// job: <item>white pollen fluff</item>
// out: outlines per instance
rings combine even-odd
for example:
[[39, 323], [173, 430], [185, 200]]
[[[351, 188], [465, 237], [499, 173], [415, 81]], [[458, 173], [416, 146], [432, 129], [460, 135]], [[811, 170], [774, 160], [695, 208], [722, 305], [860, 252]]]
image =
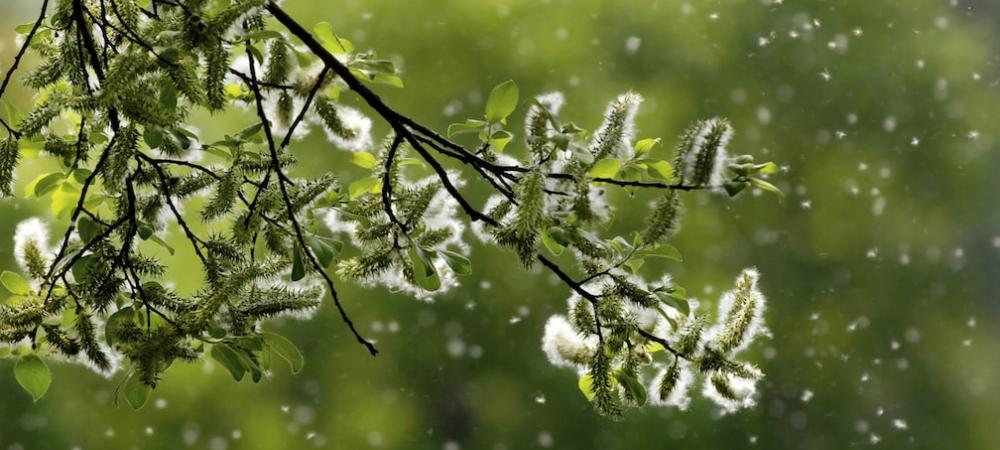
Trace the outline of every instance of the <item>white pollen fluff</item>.
[[[613, 153], [606, 157], [615, 157], [630, 159], [633, 155], [634, 151], [631, 144], [636, 134], [635, 119], [639, 106], [644, 99], [638, 94], [630, 91], [620, 95], [615, 101], [608, 104], [602, 123], [594, 133], [591, 148], [596, 149], [611, 147]], [[606, 141], [611, 138], [615, 139], [613, 143]]]
[[[423, 224], [430, 230], [448, 229], [447, 237], [433, 246], [433, 251], [447, 250], [468, 256], [471, 247], [462, 239], [466, 224], [459, 218], [460, 206], [442, 186], [431, 199], [422, 217]], [[446, 292], [458, 286], [459, 282], [454, 272], [443, 258], [435, 258], [433, 262], [436, 271], [440, 278], [441, 285], [436, 291], [428, 291], [413, 285], [406, 277], [400, 267], [396, 267], [382, 271], [367, 278], [357, 280], [358, 284], [367, 287], [382, 286], [394, 292], [404, 293], [419, 300], [431, 301], [433, 297]], [[332, 233], [348, 235], [347, 242], [360, 242], [357, 235], [358, 231], [357, 223], [347, 219], [341, 211], [330, 208], [324, 215], [324, 223]], [[416, 181], [399, 180], [399, 187], [418, 189], [437, 182], [438, 176], [432, 175]], [[447, 175], [455, 187], [460, 188], [466, 183], [458, 171], [448, 170]]]
[[585, 338], [576, 332], [564, 316], [560, 315], [552, 315], [546, 323], [542, 340], [542, 349], [546, 354], [551, 364], [558, 367], [575, 367], [585, 364], [594, 353], [596, 349], [596, 340]]
[[[561, 92], [556, 91], [536, 96], [535, 99], [537, 103], [530, 106], [526, 115], [525, 124], [525, 136], [530, 136], [532, 133], [531, 127], [543, 112], [538, 104], [541, 105], [552, 115], [557, 115], [564, 103], [564, 97]], [[556, 130], [552, 127], [551, 123], [546, 123], [546, 134], [553, 134]]]
[[344, 129], [349, 131], [352, 136], [348, 137], [341, 136], [324, 127], [328, 141], [342, 149], [354, 152], [366, 150], [372, 147], [372, 138], [371, 134], [372, 124], [372, 120], [356, 109], [338, 104], [336, 107], [337, 115], [341, 122]]
[[52, 257], [51, 252], [48, 246], [49, 236], [49, 232], [47, 224], [37, 217], [33, 217], [22, 221], [15, 227], [14, 242], [14, 253], [15, 259], [19, 266], [26, 272], [29, 270], [26, 255], [31, 248], [35, 249], [44, 258], [47, 263], [51, 261]]
[[[723, 413], [731, 413], [746, 408], [752, 407], [756, 405], [755, 393], [756, 393], [756, 381], [752, 379], [736, 376], [732, 374], [722, 373], [711, 373], [706, 376], [703, 385], [703, 395], [722, 409]], [[713, 381], [716, 377], [727, 387], [732, 396], [723, 395]]]
[[661, 369], [652, 377], [648, 388], [650, 404], [654, 406], [670, 406], [675, 407], [683, 411], [687, 409], [691, 401], [690, 390], [695, 380], [695, 374], [690, 364], [682, 360], [678, 362], [679, 366], [678, 378], [675, 384], [665, 399], [660, 398], [659, 392], [664, 375], [669, 370], [669, 366]]
[[719, 144], [713, 159], [708, 183], [712, 187], [722, 186], [724, 170], [728, 159], [727, 147], [733, 136], [733, 129], [720, 118], [712, 118], [701, 123], [691, 142], [691, 148], [686, 152], [683, 164], [683, 175], [685, 180], [690, 180], [695, 178], [700, 150], [706, 145], [706, 141], [713, 130], [717, 127], [722, 126], [724, 131], [719, 139]]

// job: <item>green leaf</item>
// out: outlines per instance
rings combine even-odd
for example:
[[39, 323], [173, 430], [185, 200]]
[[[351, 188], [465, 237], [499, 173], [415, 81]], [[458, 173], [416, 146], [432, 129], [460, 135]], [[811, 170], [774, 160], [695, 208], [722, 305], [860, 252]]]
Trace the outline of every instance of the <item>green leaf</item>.
[[41, 197], [45, 195], [59, 187], [60, 183], [65, 177], [63, 173], [59, 172], [54, 172], [52, 173], [40, 175], [27, 186], [26, 187], [26, 195], [33, 195], [37, 197]]
[[449, 138], [459, 134], [474, 132], [478, 132], [487, 126], [487, 122], [481, 120], [469, 119], [463, 123], [453, 123], [448, 126], [447, 134]]
[[84, 244], [88, 244], [101, 233], [101, 226], [87, 216], [81, 216], [77, 226], [78, 232], [81, 239]]
[[273, 39], [281, 39], [283, 36], [279, 32], [272, 30], [260, 30], [248, 34], [248, 38], [254, 41], [261, 41]]
[[293, 249], [293, 263], [291, 273], [291, 281], [298, 281], [305, 277], [305, 268], [303, 260], [302, 250], [299, 245], [295, 245]]
[[513, 134], [507, 131], [503, 130], [499, 130], [493, 134], [489, 140], [490, 146], [494, 148], [495, 151], [502, 153], [507, 145], [510, 143], [513, 138]]
[[331, 244], [326, 242], [324, 239], [314, 236], [306, 236], [306, 240], [313, 253], [323, 267], [328, 267], [336, 256], [337, 251]]
[[248, 369], [243, 360], [235, 349], [228, 344], [213, 344], [210, 354], [214, 359], [227, 369], [236, 381], [241, 381]]
[[757, 172], [763, 174], [768, 175], [776, 173], [779, 171], [779, 166], [773, 162], [769, 162], [761, 164], [756, 166]]
[[749, 178], [752, 185], [765, 191], [771, 192], [778, 196], [779, 200], [784, 200], [784, 195], [782, 191], [774, 185], [764, 180], [756, 178]]
[[661, 142], [661, 138], [648, 138], [637, 141], [634, 146], [635, 155], [640, 156], [651, 151], [653, 148]]
[[77, 183], [81, 184], [85, 184], [87, 179], [91, 176], [92, 172], [90, 169], [82, 168], [77, 168], [72, 173], [72, 177]]
[[71, 268], [71, 271], [76, 281], [80, 282], [84, 281], [89, 277], [90, 269], [96, 257], [95, 255], [91, 254], [92, 255], [87, 255], [80, 258], [75, 262]]
[[355, 165], [367, 169], [374, 169], [377, 164], [376, 158], [372, 153], [364, 151], [357, 152], [353, 152], [352, 161]]
[[654, 257], [660, 257], [670, 259], [681, 262], [683, 261], [682, 255], [676, 247], [668, 244], [661, 244], [643, 253], [647, 256]]
[[21, 356], [16, 365], [14, 370], [16, 380], [22, 388], [30, 394], [35, 402], [43, 397], [51, 385], [51, 372], [45, 363], [36, 355], [32, 353]]
[[139, 223], [137, 227], [137, 231], [140, 238], [144, 240], [148, 240], [153, 234], [155, 230], [152, 226], [146, 223]]
[[160, 237], [156, 235], [151, 235], [149, 240], [159, 245], [167, 250], [171, 254], [169, 255], [174, 255], [175, 249]]
[[241, 141], [249, 141], [262, 132], [263, 128], [263, 125], [259, 123], [256, 123], [245, 128], [238, 133], [237, 136]]
[[435, 291], [441, 287], [441, 280], [437, 273], [430, 255], [425, 251], [415, 245], [411, 245], [408, 252], [414, 270], [414, 279], [417, 286], [428, 291]]
[[747, 188], [750, 184], [744, 181], [728, 181], [722, 184], [728, 195], [734, 197]]
[[663, 303], [675, 309], [686, 317], [690, 314], [690, 305], [688, 301], [682, 294], [673, 292], [658, 292], [657, 295]]
[[619, 160], [611, 158], [606, 158], [598, 161], [593, 165], [589, 172], [589, 176], [592, 178], [602, 178], [611, 179], [616, 176], [621, 166], [621, 162]]
[[292, 373], [298, 373], [304, 365], [304, 358], [301, 352], [293, 342], [282, 336], [274, 333], [266, 332], [260, 333], [266, 345], [274, 352], [290, 363]]
[[3, 271], [0, 275], [0, 281], [7, 290], [16, 295], [29, 295], [31, 291], [30, 283], [19, 274], [9, 271]]
[[517, 105], [519, 97], [519, 91], [517, 86], [511, 79], [500, 84], [493, 88], [487, 101], [485, 114], [486, 118], [489, 122], [503, 122], [515, 109]]
[[669, 162], [662, 160], [657, 160], [653, 161], [646, 161], [645, 164], [651, 169], [650, 173], [652, 176], [654, 171], [662, 180], [669, 182], [673, 181], [674, 177], [674, 169]]
[[140, 378], [136, 374], [132, 374], [128, 379], [124, 387], [124, 391], [125, 397], [131, 407], [135, 410], [141, 409], [146, 403], [150, 395], [152, 390], [149, 386], [142, 382]]
[[313, 32], [317, 38], [329, 52], [336, 56], [342, 56], [351, 53], [354, 49], [352, 44], [348, 40], [338, 37], [334, 31], [331, 24], [325, 21], [317, 23], [314, 27]]
[[644, 258], [637, 257], [633, 257], [626, 261], [624, 264], [629, 270], [633, 275], [638, 273], [638, 272], [645, 262]]
[[368, 79], [374, 83], [383, 84], [398, 88], [403, 88], [404, 84], [403, 80], [397, 75], [393, 74], [381, 73], [375, 73]]
[[580, 377], [578, 381], [578, 387], [581, 392], [585, 396], [588, 401], [592, 401], [595, 396], [595, 393], [593, 389], [593, 379], [592, 375], [588, 373]]
[[638, 380], [635, 375], [624, 371], [617, 371], [616, 377], [625, 389], [635, 400], [638, 406], [643, 406], [647, 400], [647, 393], [646, 389]]
[[26, 35], [30, 33], [31, 29], [33, 29], [35, 22], [30, 22], [18, 25], [14, 29], [16, 33], [22, 35]]
[[468, 275], [472, 273], [472, 268], [471, 261], [466, 257], [458, 253], [442, 249], [439, 252], [449, 267], [458, 275]]
[[377, 193], [381, 191], [381, 184], [382, 180], [381, 177], [376, 176], [372, 176], [352, 182], [348, 187], [349, 196], [352, 201], [368, 193]]
[[645, 350], [650, 354], [655, 353], [662, 351], [665, 351], [665, 347], [661, 343], [657, 342], [650, 342], [645, 346]]
[[541, 233], [542, 243], [552, 254], [557, 256], [562, 254], [565, 248], [565, 246], [552, 237], [550, 230], [557, 227], [552, 227], [549, 229], [543, 229]]
[[127, 306], [120, 309], [108, 317], [105, 326], [105, 339], [108, 344], [112, 346], [117, 342], [118, 331], [126, 324], [135, 320], [135, 312], [133, 308], [129, 306]]

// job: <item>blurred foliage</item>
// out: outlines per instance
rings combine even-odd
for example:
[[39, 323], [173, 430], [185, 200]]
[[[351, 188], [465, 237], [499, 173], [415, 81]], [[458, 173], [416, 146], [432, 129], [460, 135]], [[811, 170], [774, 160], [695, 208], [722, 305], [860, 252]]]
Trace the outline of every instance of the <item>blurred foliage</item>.
[[[550, 368], [538, 346], [545, 317], [562, 309], [569, 293], [546, 274], [514, 271], [511, 253], [474, 248], [475, 278], [432, 305], [381, 290], [343, 289], [348, 307], [384, 352], [374, 360], [349, 336], [328, 307], [308, 321], [285, 320], [275, 328], [301, 345], [308, 361], [298, 376], [279, 371], [264, 385], [234, 384], [221, 367], [176, 365], [154, 395], [153, 407], [137, 412], [111, 404], [116, 383], [78, 366], [57, 366], [52, 392], [36, 405], [19, 389], [9, 368], [0, 371], [0, 449], [107, 449], [460, 448], [464, 449], [581, 448], [739, 448], [840, 449], [845, 447], [990, 449], [999, 447], [1000, 329], [1000, 213], [996, 206], [1000, 100], [1000, 27], [994, 3], [962, 0], [913, 0], [904, 2], [719, 0], [710, 2], [562, 0], [315, 1], [287, 0], [284, 7], [302, 22], [326, 20], [356, 44], [392, 56], [404, 71], [406, 90], [380, 89], [389, 103], [438, 129], [480, 111], [488, 89], [504, 79], [516, 79], [524, 95], [558, 89], [567, 93], [566, 117], [592, 129], [608, 98], [631, 88], [647, 97], [639, 116], [640, 136], [673, 139], [691, 119], [726, 116], [737, 129], [732, 151], [756, 153], [789, 166], [777, 180], [787, 197], [783, 204], [763, 196], [733, 203], [714, 195], [687, 194], [688, 216], [676, 244], [687, 257], [685, 270], [660, 262], [691, 294], [713, 303], [736, 270], [754, 263], [762, 272], [773, 339], [752, 349], [768, 376], [757, 409], [718, 418], [697, 394], [689, 413], [646, 408], [614, 424], [594, 414], [568, 372]], [[291, 150], [312, 162], [302, 173], [356, 176], [362, 172], [317, 135]], [[44, 204], [19, 199], [5, 202], [0, 236], [11, 236], [15, 223], [27, 216], [47, 213]], [[35, 2], [4, 2], [0, 26], [8, 30], [35, 17]], [[237, 118], [203, 116], [203, 133], [209, 139], [237, 126]], [[195, 257], [180, 250], [171, 276], [180, 287], [196, 284], [182, 268]], [[0, 64], [8, 65], [14, 51], [11, 30], [0, 46]], [[3, 268], [14, 267], [9, 238], [0, 242]], [[21, 170], [22, 184], [50, 167], [29, 167]], [[26, 105], [32, 92], [13, 91], [11, 98]], [[617, 210], [619, 225], [631, 219], [629, 208]], [[630, 200], [644, 209], [649, 196]]]

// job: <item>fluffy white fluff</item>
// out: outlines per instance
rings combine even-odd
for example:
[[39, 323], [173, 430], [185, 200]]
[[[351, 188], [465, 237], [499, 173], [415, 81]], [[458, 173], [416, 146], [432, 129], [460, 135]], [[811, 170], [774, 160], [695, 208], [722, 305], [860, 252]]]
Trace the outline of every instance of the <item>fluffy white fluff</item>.
[[597, 148], [602, 144], [601, 140], [613, 122], [613, 118], [619, 114], [624, 114], [623, 121], [624, 126], [619, 140], [612, 144], [618, 154], [610, 155], [626, 159], [631, 158], [634, 152], [631, 144], [636, 134], [635, 119], [639, 106], [644, 99], [638, 94], [630, 91], [620, 95], [608, 105], [602, 123], [594, 133], [592, 147]]
[[[730, 374], [713, 373], [707, 376], [703, 384], [702, 394], [708, 399], [712, 401], [722, 409], [723, 413], [731, 413], [741, 409], [753, 407], [756, 403], [755, 395], [756, 393], [756, 380], [741, 377]], [[733, 392], [735, 398], [730, 398], [722, 395], [712, 381], [712, 377], [721, 377], [726, 386]]]
[[679, 376], [675, 385], [666, 398], [661, 400], [658, 394], [664, 376], [670, 367], [664, 366], [652, 379], [648, 387], [649, 397], [649, 404], [656, 406], [670, 406], [675, 407], [683, 411], [687, 409], [691, 401], [690, 392], [692, 386], [695, 380], [695, 373], [688, 362], [682, 360], [678, 362], [679, 366]]
[[[694, 178], [694, 174], [700, 149], [705, 145], [705, 141], [713, 129], [721, 124], [725, 120], [720, 118], [713, 118], [705, 121], [697, 131], [692, 141], [690, 151], [686, 152], [684, 163], [684, 178], [688, 180]], [[724, 171], [728, 157], [727, 147], [733, 136], [733, 127], [725, 125], [724, 132], [720, 139], [719, 147], [712, 163], [711, 172], [709, 178], [709, 185], [713, 187], [718, 187], [722, 185]]]
[[730, 324], [725, 323], [725, 319], [733, 312], [734, 308], [739, 308], [738, 313], [742, 312], [748, 307], [752, 314], [748, 325], [740, 338], [737, 346], [732, 349], [732, 353], [738, 353], [748, 347], [757, 337], [770, 335], [770, 333], [764, 322], [764, 314], [766, 307], [766, 299], [757, 286], [759, 274], [755, 268], [746, 268], [737, 278], [735, 289], [725, 292], [720, 299], [718, 306], [718, 322], [707, 332], [707, 338], [712, 341], [722, 335]]
[[596, 339], [586, 338], [577, 333], [563, 315], [552, 315], [546, 323], [542, 340], [542, 349], [546, 354], [551, 364], [558, 367], [576, 367], [590, 358], [596, 350]]
[[[435, 250], [448, 249], [468, 256], [471, 247], [461, 239], [466, 224], [458, 217], [460, 206], [442, 186], [432, 199], [422, 219], [429, 229], [447, 228], [451, 230], [449, 238], [436, 246]], [[434, 260], [434, 266], [441, 280], [441, 287], [434, 291], [427, 291], [409, 283], [399, 268], [384, 271], [377, 275], [368, 279], [357, 280], [360, 285], [368, 287], [383, 286], [395, 292], [402, 292], [420, 300], [429, 301], [436, 295], [446, 292], [459, 285], [456, 275], [443, 259], [438, 258]], [[335, 209], [328, 209], [323, 217], [324, 223], [333, 233], [348, 235], [350, 242], [356, 242], [357, 223], [343, 219], [341, 213]], [[425, 186], [438, 180], [436, 174], [414, 182], [400, 181], [400, 185], [412, 188]], [[464, 187], [465, 181], [457, 171], [448, 170], [448, 176], [456, 187]]]
[[354, 152], [361, 151], [371, 148], [372, 144], [372, 138], [371, 134], [372, 124], [372, 120], [358, 110], [347, 106], [340, 105], [336, 105], [337, 114], [344, 128], [350, 130], [354, 136], [348, 139], [333, 132], [324, 126], [323, 128], [326, 134], [327, 140], [342, 149]]
[[47, 263], [50, 262], [53, 256], [51, 251], [48, 247], [49, 237], [49, 232], [47, 224], [37, 217], [33, 217], [22, 221], [16, 226], [14, 236], [14, 255], [16, 261], [23, 271], [28, 272], [26, 256], [29, 248], [34, 248], [44, 257]]

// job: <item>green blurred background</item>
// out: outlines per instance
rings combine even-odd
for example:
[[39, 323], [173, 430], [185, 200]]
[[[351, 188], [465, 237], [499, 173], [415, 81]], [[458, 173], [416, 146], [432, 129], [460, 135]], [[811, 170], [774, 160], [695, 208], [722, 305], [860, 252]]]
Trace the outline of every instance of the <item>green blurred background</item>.
[[[485, 92], [499, 81], [516, 79], [523, 95], [562, 89], [568, 100], [563, 116], [593, 130], [607, 101], [629, 88], [646, 96], [639, 115], [640, 137], [663, 137], [668, 144], [692, 119], [726, 115], [738, 130], [731, 150], [777, 161], [789, 169], [774, 179], [788, 196], [781, 204], [771, 196], [746, 195], [734, 202], [718, 195], [690, 194], [685, 197], [689, 212], [676, 244], [687, 257], [684, 266], [662, 263], [649, 271], [668, 271], [693, 294], [712, 303], [742, 267], [757, 265], [771, 306], [766, 315], [774, 335], [750, 350], [766, 371], [758, 408], [721, 418], [698, 392], [689, 412], [650, 408], [631, 411], [623, 422], [612, 423], [594, 414], [576, 387], [575, 373], [550, 367], [538, 345], [546, 317], [564, 310], [567, 290], [546, 273], [520, 271], [511, 253], [474, 247], [475, 274], [460, 288], [430, 304], [385, 291], [343, 286], [346, 306], [365, 333], [377, 339], [382, 355], [373, 359], [351, 339], [329, 304], [309, 321], [287, 319], [268, 325], [292, 337], [305, 351], [308, 364], [298, 376], [280, 368], [262, 385], [236, 384], [222, 369], [206, 364], [173, 366], [147, 407], [138, 412], [111, 404], [116, 383], [76, 365], [57, 365], [53, 388], [37, 405], [16, 385], [9, 360], [0, 361], [0, 449], [449, 449], [855, 448], [1000, 449], [1000, 210], [999, 206], [1000, 8], [994, 0], [833, 1], [721, 0], [463, 0], [286, 0], [285, 9], [308, 26], [324, 19], [357, 44], [391, 57], [403, 68], [406, 90], [380, 89], [390, 104], [437, 129], [480, 113]], [[362, 173], [315, 134], [291, 150], [310, 162], [301, 175], [331, 171], [347, 180]], [[5, 70], [14, 53], [13, 26], [34, 19], [39, 1], [18, 0], [0, 3], [0, 63]], [[14, 268], [10, 237], [16, 223], [27, 216], [48, 214], [45, 203], [16, 198], [2, 204], [0, 267]], [[639, 221], [649, 197], [618, 195], [617, 228]], [[240, 129], [236, 117], [206, 117], [199, 124], [205, 137]], [[170, 275], [180, 286], [197, 284], [195, 273], [177, 269]], [[15, 87], [9, 98], [24, 107], [32, 94]], [[44, 168], [28, 166], [20, 171], [21, 185]], [[467, 190], [480, 203], [486, 189], [475, 185]], [[173, 264], [192, 263], [192, 256], [179, 252]]]

